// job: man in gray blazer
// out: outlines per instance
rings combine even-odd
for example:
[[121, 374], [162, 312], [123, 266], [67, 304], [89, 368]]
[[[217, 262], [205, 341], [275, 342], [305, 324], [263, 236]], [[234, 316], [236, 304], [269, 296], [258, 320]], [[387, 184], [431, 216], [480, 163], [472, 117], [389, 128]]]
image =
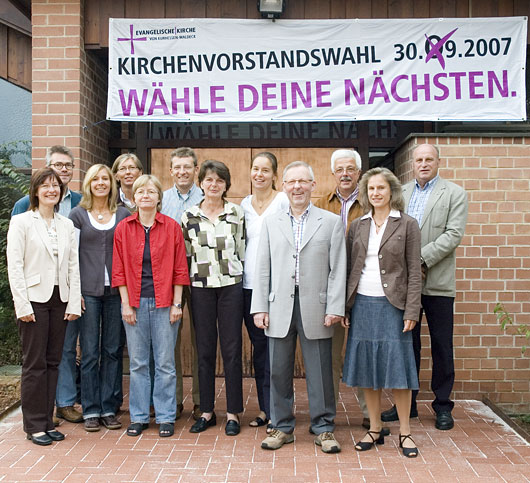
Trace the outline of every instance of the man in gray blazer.
[[346, 272], [346, 256], [344, 230], [340, 217], [311, 205], [311, 194], [315, 188], [314, 173], [307, 163], [298, 161], [288, 165], [283, 172], [283, 188], [290, 201], [289, 211], [264, 218], [256, 263], [256, 275], [253, 291], [251, 309], [256, 327], [264, 329], [269, 339], [270, 361], [271, 418], [274, 430], [262, 443], [263, 449], [278, 449], [284, 444], [294, 441], [295, 418], [293, 412], [293, 380], [296, 340], [299, 335], [304, 360], [311, 421], [311, 430], [316, 436], [315, 442], [325, 453], [337, 453], [341, 449], [333, 434], [336, 409], [332, 372], [332, 346], [333, 324], [341, 322], [344, 315]]
[[[463, 188], [438, 176], [439, 160], [439, 152], [436, 146], [428, 144], [417, 146], [413, 153], [413, 169], [415, 180], [405, 185], [403, 191], [407, 213], [418, 221], [421, 231], [421, 257], [423, 281], [422, 298], [422, 313], [425, 312], [429, 328], [433, 364], [431, 387], [435, 395], [432, 406], [436, 414], [435, 428], [442, 430], [453, 429], [454, 423], [451, 413], [455, 403], [450, 399], [454, 381], [453, 334], [453, 308], [456, 289], [455, 276], [456, 263], [455, 250], [460, 243], [464, 234], [468, 210], [467, 194]], [[413, 339], [417, 370], [419, 375], [421, 355], [421, 317], [413, 332]], [[395, 406], [381, 414], [382, 421], [398, 420]], [[417, 417], [416, 399], [418, 391], [413, 391], [411, 410], [411, 417]]]

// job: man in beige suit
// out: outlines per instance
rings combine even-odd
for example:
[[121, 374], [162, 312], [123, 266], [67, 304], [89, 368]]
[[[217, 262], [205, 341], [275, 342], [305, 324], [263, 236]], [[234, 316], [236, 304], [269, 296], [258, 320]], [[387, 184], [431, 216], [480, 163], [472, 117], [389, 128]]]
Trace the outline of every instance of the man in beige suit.
[[336, 409], [333, 387], [331, 357], [333, 325], [341, 321], [344, 315], [346, 272], [346, 257], [344, 229], [339, 216], [311, 205], [311, 194], [315, 188], [313, 171], [306, 163], [299, 161], [288, 165], [283, 172], [283, 188], [290, 202], [289, 211], [270, 216], [264, 219], [257, 256], [251, 308], [256, 326], [265, 330], [269, 338], [270, 366], [271, 419], [274, 430], [262, 443], [263, 449], [278, 449], [284, 444], [294, 441], [295, 418], [293, 412], [293, 378], [296, 341], [299, 336], [305, 365], [312, 431], [316, 436], [315, 442], [325, 453], [337, 453], [341, 449], [333, 434]]
[[[413, 152], [413, 169], [415, 180], [403, 186], [403, 194], [407, 213], [418, 221], [421, 232], [421, 258], [423, 278], [422, 299], [422, 310], [419, 321], [413, 330], [413, 341], [417, 369], [419, 374], [421, 355], [421, 314], [425, 313], [429, 328], [433, 365], [431, 387], [435, 395], [432, 406], [436, 414], [435, 427], [440, 430], [448, 430], [453, 428], [454, 422], [451, 412], [455, 404], [450, 398], [454, 381], [453, 334], [453, 309], [456, 286], [455, 278], [456, 262], [455, 251], [461, 241], [464, 234], [468, 210], [467, 194], [463, 188], [440, 177], [438, 173], [440, 161], [438, 147], [428, 144], [421, 144]], [[394, 406], [380, 415], [383, 422], [397, 420], [397, 412]], [[418, 391], [413, 391], [410, 417], [417, 417], [416, 399]]]

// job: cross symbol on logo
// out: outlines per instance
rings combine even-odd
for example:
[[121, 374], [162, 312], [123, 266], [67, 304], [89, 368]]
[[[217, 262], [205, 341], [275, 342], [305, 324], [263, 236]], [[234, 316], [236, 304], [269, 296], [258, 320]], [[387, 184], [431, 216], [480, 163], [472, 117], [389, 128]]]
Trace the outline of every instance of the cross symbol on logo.
[[131, 23], [130, 28], [130, 38], [119, 38], [116, 40], [121, 41], [130, 41], [131, 43], [131, 55], [134, 55], [134, 41], [146, 41], [147, 39], [146, 37], [142, 37], [136, 38], [133, 37], [133, 26]]
[[433, 57], [437, 58], [442, 68], [445, 69], [445, 60], [443, 56], [442, 51], [443, 46], [448, 39], [455, 33], [458, 28], [456, 28], [450, 32], [439, 40], [435, 45], [426, 33], [425, 36], [430, 45], [430, 50], [425, 60], [426, 63]]

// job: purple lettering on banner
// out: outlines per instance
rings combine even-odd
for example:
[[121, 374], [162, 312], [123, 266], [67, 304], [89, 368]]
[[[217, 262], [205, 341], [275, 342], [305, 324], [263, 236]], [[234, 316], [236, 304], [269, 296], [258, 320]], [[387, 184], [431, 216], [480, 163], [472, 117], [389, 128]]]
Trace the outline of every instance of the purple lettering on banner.
[[359, 92], [355, 87], [352, 80], [348, 79], [344, 79], [345, 95], [345, 105], [349, 106], [352, 104], [351, 97], [351, 93], [359, 105], [364, 105], [365, 101], [364, 78], [359, 78]]
[[333, 103], [329, 102], [323, 102], [323, 97], [331, 95], [329, 90], [323, 90], [324, 85], [325, 86], [329, 86], [332, 82], [328, 80], [329, 81], [316, 81], [316, 106], [319, 107], [331, 107]]
[[437, 73], [433, 78], [433, 82], [434, 86], [438, 88], [442, 91], [442, 95], [435, 95], [433, 99], [439, 101], [447, 99], [449, 96], [449, 88], [444, 84], [439, 81], [440, 78], [447, 78], [447, 74], [443, 73]]
[[210, 86], [210, 98], [211, 108], [210, 110], [212, 113], [217, 112], [226, 112], [226, 109], [222, 107], [218, 107], [217, 104], [219, 102], [223, 102], [225, 97], [221, 95], [217, 96], [217, 91], [222, 91], [224, 90], [224, 86]]
[[148, 91], [147, 89], [143, 89], [142, 98], [140, 103], [136, 89], [129, 90], [128, 97], [128, 102], [125, 101], [124, 91], [122, 89], [118, 89], [122, 110], [123, 115], [127, 116], [131, 115], [132, 104], [134, 103], [138, 117], [144, 114]]
[[[169, 115], [170, 113], [165, 100], [162, 90], [159, 88], [163, 86], [163, 82], [159, 82], [158, 85], [159, 87], [155, 87], [153, 95], [147, 116], [152, 116], [155, 109], [162, 109], [164, 115]], [[156, 82], [153, 82], [151, 85], [156, 86]]]
[[287, 105], [287, 85], [286, 83], [282, 83], [280, 84], [281, 92], [281, 108], [284, 110], [286, 110], [288, 106]]
[[184, 113], [189, 114], [190, 112], [190, 101], [189, 88], [185, 86], [184, 90], [183, 97], [177, 97], [177, 89], [172, 87], [171, 92], [172, 114], [178, 114], [178, 110], [177, 105], [179, 103], [184, 103]]
[[488, 97], [493, 99], [494, 95], [493, 89], [495, 85], [502, 98], [503, 97], [508, 97], [509, 88], [508, 83], [508, 74], [507, 70], [502, 70], [502, 87], [497, 76], [494, 71], [488, 71], [487, 76], [488, 74]]
[[[378, 75], [375, 77], [369, 97], [368, 104], [373, 104], [375, 98], [384, 98], [385, 103], [389, 103], [390, 99], [383, 80], [381, 76], [382, 76], [383, 72], [384, 71], [380, 70]], [[376, 71], [373, 72], [376, 74]]]
[[[259, 97], [258, 92], [254, 86], [250, 85], [239, 85], [238, 88], [239, 107], [239, 111], [242, 112], [250, 111], [256, 108], [258, 101]], [[252, 102], [247, 107], [245, 104], [245, 91], [249, 91], [252, 97]]]
[[306, 109], [312, 107], [311, 90], [311, 84], [308, 80], [306, 83], [306, 96], [304, 97], [303, 93], [297, 82], [293, 82], [291, 85], [292, 106], [293, 110], [297, 108], [297, 95]]
[[455, 98], [457, 99], [461, 99], [461, 79], [466, 76], [466, 72], [451, 72], [448, 76], [454, 79], [455, 88], [454, 93], [455, 91]]
[[411, 74], [411, 80], [412, 98], [414, 102], [418, 102], [418, 91], [423, 90], [425, 94], [424, 101], [430, 101], [430, 76], [427, 72], [426, 74], [424, 74], [423, 84], [419, 84], [417, 78], [416, 74]]
[[484, 86], [484, 83], [476, 80], [476, 77], [481, 77], [485, 74], [480, 71], [472, 71], [468, 73], [469, 79], [469, 89], [470, 99], [475, 99], [484, 98], [484, 94], [476, 93], [476, 89]]
[[206, 108], [201, 108], [200, 105], [200, 89], [199, 87], [195, 87], [193, 88], [194, 94], [194, 112], [197, 113], [208, 113], [208, 109]]
[[401, 97], [397, 92], [397, 85], [401, 80], [405, 80], [408, 79], [408, 75], [398, 75], [392, 80], [391, 85], [391, 94], [393, 98], [399, 102], [410, 102], [410, 97]]
[[276, 106], [272, 105], [269, 104], [269, 100], [273, 100], [277, 97], [275, 93], [269, 93], [269, 89], [273, 89], [277, 86], [276, 85], [275, 83], [265, 83], [267, 84], [262, 84], [261, 89], [262, 87], [262, 106], [263, 110], [276, 110], [277, 108]]

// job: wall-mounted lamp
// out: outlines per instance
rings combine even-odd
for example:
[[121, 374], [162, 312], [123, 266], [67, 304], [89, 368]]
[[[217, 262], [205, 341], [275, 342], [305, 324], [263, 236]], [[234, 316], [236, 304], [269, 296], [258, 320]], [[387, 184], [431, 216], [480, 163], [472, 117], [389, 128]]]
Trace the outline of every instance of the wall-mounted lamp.
[[258, 10], [263, 18], [268, 18], [273, 19], [280, 18], [280, 15], [284, 12], [285, 6], [285, 0], [258, 0], [257, 5]]

